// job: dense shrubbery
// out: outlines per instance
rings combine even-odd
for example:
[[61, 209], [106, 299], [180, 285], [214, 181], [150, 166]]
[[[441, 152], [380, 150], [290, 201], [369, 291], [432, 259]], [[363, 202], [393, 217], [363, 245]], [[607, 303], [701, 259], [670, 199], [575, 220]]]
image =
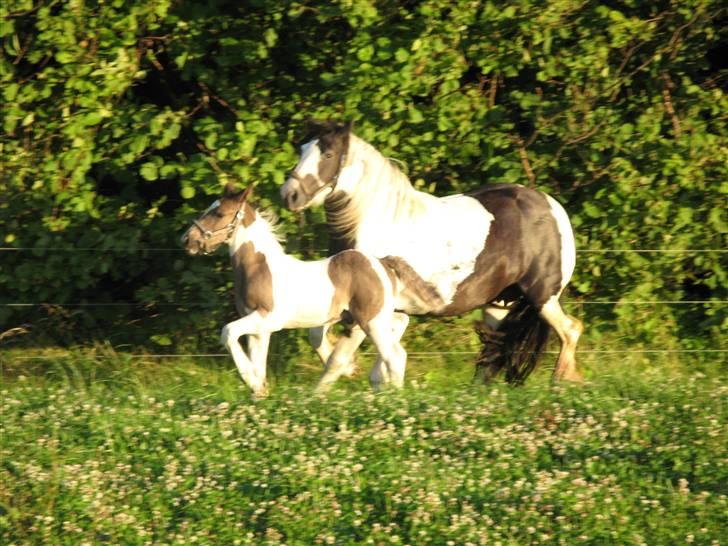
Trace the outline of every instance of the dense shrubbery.
[[[388, 2], [340, 0], [333, 2], [144, 2], [137, 0], [101, 2], [11, 0], [0, 7], [2, 105], [0, 231], [3, 246], [36, 250], [1, 253], [0, 290], [2, 302], [104, 303], [141, 302], [144, 306], [0, 308], [0, 331], [29, 322], [53, 341], [78, 342], [96, 336], [123, 342], [193, 343], [209, 335], [231, 311], [226, 293], [225, 259], [191, 259], [178, 252], [142, 250], [176, 247], [180, 233], [226, 181], [257, 182], [259, 199], [282, 213], [291, 249], [312, 257], [326, 245], [320, 212], [297, 218], [281, 211], [276, 191], [297, 158], [296, 144], [307, 117], [354, 119], [357, 133], [390, 156], [404, 162], [415, 185], [442, 196], [493, 181], [518, 182], [545, 189], [564, 203], [571, 214], [580, 248], [721, 248], [725, 246], [726, 138], [726, 81], [717, 40], [722, 4], [716, 0], [589, 3], [560, 0], [546, 4], [525, 0], [502, 7], [495, 3], [445, 0]], [[581, 254], [570, 298], [644, 300], [725, 298], [726, 270], [720, 254]], [[636, 342], [718, 336], [720, 307], [584, 307], [592, 336], [620, 334]], [[92, 248], [96, 251], [58, 251], [72, 247]]]

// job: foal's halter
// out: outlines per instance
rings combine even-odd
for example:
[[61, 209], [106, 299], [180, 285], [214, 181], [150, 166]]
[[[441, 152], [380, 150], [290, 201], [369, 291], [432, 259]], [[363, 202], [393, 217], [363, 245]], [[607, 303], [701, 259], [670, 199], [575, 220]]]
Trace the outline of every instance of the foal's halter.
[[306, 196], [309, 203], [312, 200], [320, 193], [324, 190], [330, 187], [333, 191], [335, 189], [340, 175], [343, 169], [347, 154], [345, 152], [340, 155], [339, 163], [336, 174], [327, 182], [317, 187], [314, 187], [306, 181], [306, 178], [302, 178], [295, 170], [290, 173], [290, 177], [298, 181], [301, 189]]
[[[203, 242], [201, 249], [204, 254], [209, 254], [221, 244], [228, 243], [232, 235], [244, 216], [244, 208], [245, 202], [243, 202], [230, 223], [223, 227], [215, 230], [210, 230], [204, 227], [198, 219], [193, 221], [193, 225], [197, 227], [200, 231], [202, 236]], [[220, 242], [216, 244], [214, 249], [210, 250], [208, 247], [208, 242], [211, 242], [213, 238], [218, 237], [222, 232], [226, 236]]]

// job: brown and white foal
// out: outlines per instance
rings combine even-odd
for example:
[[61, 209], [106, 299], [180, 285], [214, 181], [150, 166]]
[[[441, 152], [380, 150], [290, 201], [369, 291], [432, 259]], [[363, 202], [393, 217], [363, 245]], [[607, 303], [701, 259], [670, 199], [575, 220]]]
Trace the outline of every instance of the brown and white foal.
[[[370, 337], [380, 357], [370, 375], [370, 382], [374, 388], [391, 381], [396, 387], [403, 384], [407, 354], [399, 342], [408, 322], [408, 316], [394, 311], [401, 306], [400, 298], [416, 298], [401, 282], [392, 267], [359, 251], [348, 250], [319, 261], [303, 261], [286, 254], [275, 234], [272, 223], [260, 214], [247, 201], [253, 186], [238, 192], [228, 185], [223, 193], [183, 235], [182, 241], [189, 254], [209, 254], [223, 244], [228, 243], [235, 276], [234, 280], [236, 308], [243, 317], [224, 326], [220, 340], [231, 354], [242, 378], [257, 397], [267, 394], [266, 361], [271, 333], [284, 329], [324, 327], [340, 320], [347, 314]], [[322, 338], [316, 350], [326, 367], [316, 389], [324, 391], [349, 368], [349, 360], [343, 360]], [[239, 341], [240, 336], [248, 336], [248, 351], [244, 350]], [[325, 340], [325, 328], [320, 330]]]

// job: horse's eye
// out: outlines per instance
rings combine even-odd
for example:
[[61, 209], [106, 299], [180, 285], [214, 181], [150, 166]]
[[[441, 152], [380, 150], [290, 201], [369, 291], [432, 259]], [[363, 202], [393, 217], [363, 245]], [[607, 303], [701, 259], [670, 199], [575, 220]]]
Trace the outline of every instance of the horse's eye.
[[333, 157], [333, 153], [331, 152], [326, 152], [325, 154], [325, 158], [327, 159], [331, 159]]

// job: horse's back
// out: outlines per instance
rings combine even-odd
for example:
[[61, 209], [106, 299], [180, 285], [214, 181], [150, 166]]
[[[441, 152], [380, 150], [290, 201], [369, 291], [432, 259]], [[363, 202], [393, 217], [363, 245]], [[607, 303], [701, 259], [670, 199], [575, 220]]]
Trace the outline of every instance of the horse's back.
[[513, 263], [513, 268], [520, 269], [515, 275], [519, 278], [514, 283], [537, 305], [542, 305], [549, 297], [559, 294], [570, 278], [573, 268], [574, 242], [570, 224], [564, 210], [554, 199], [539, 191], [519, 185], [507, 184], [493, 184], [464, 194], [477, 200], [494, 218], [484, 251], [479, 260], [485, 264], [506, 259]]

